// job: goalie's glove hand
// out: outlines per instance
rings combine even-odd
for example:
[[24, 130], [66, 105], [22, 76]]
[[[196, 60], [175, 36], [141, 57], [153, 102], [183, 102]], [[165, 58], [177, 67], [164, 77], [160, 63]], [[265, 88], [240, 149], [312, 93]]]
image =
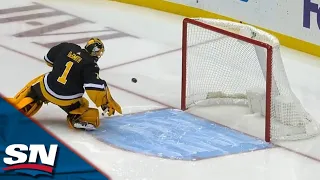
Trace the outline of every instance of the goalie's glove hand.
[[111, 106], [109, 102], [108, 104], [102, 105], [101, 107], [105, 114], [107, 111], [108, 113], [107, 112], [108, 116], [114, 115], [115, 114], [115, 110], [113, 106], [112, 108], [112, 104]]
[[120, 105], [112, 98], [109, 88], [107, 88], [107, 103], [102, 105], [101, 107], [104, 112], [108, 112], [108, 116], [114, 115], [116, 110], [119, 114], [122, 114], [122, 109]]

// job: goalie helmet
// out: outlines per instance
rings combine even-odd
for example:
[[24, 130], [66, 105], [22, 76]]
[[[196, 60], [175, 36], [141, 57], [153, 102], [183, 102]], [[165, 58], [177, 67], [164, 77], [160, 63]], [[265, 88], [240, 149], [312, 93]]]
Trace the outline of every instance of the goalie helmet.
[[91, 38], [87, 43], [84, 49], [93, 57], [97, 58], [95, 59], [98, 60], [103, 55], [104, 51], [105, 51], [103, 42], [98, 38]]

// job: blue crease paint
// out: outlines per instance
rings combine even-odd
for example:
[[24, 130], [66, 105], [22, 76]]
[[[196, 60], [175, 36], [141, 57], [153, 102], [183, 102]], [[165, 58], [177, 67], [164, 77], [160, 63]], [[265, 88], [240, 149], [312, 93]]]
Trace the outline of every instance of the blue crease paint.
[[128, 115], [102, 120], [100, 128], [95, 131], [89, 132], [101, 141], [119, 148], [138, 153], [165, 158], [185, 160], [191, 160], [211, 158], [224, 155], [252, 151], [271, 147], [271, 145], [262, 140], [255, 138], [204, 119], [200, 118], [179, 110], [171, 109], [166, 109], [143, 113]]

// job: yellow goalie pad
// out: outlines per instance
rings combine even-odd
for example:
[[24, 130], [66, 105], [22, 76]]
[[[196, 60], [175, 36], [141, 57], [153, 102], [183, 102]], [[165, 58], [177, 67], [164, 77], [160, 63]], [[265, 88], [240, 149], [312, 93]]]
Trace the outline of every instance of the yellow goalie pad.
[[108, 109], [108, 116], [110, 116], [114, 114], [115, 112], [115, 111], [119, 113], [120, 114], [122, 114], [122, 109], [120, 105], [115, 101], [111, 95], [111, 93], [108, 87], [107, 90], [107, 102], [106, 106]]
[[80, 102], [81, 106], [78, 108], [69, 112], [71, 114], [78, 114], [80, 115], [86, 112], [89, 108], [89, 102], [86, 98], [82, 97], [80, 100]]
[[100, 126], [100, 122], [99, 113], [98, 109], [94, 108], [90, 108], [80, 116], [82, 117], [81, 118], [82, 120], [92, 124], [97, 128]]
[[[94, 125], [97, 129], [100, 125], [99, 113], [98, 109], [94, 108], [89, 108], [89, 103], [87, 99], [83, 98], [82, 97], [80, 104], [81, 102], [81, 106], [78, 108], [74, 110], [69, 112], [71, 114], [76, 114], [80, 115], [80, 117], [81, 121], [85, 121], [89, 123]], [[73, 127], [70, 123], [69, 119], [68, 121], [70, 127]]]
[[109, 116], [113, 115], [115, 112], [115, 111], [119, 113], [120, 114], [122, 114], [122, 109], [120, 105], [114, 100], [108, 87], [105, 91], [93, 90], [88, 90], [86, 91], [90, 99], [94, 102], [97, 107], [101, 107], [103, 110], [107, 110]]
[[31, 87], [39, 81], [43, 76], [44, 75], [40, 75], [32, 80], [21, 90], [12, 98], [7, 98], [8, 101], [13, 105], [20, 111], [21, 111], [27, 116], [32, 116], [36, 114], [39, 111], [43, 104], [43, 102], [39, 101], [38, 102], [31, 98], [32, 97], [27, 97], [27, 96], [31, 90]]
[[[82, 115], [81, 113], [80, 119], [81, 117], [80, 121], [85, 121], [89, 123], [94, 125], [96, 129], [97, 128], [100, 126], [99, 112], [98, 109], [92, 108], [88, 108]], [[74, 128], [69, 119], [67, 119], [67, 123], [68, 122], [70, 128]]]

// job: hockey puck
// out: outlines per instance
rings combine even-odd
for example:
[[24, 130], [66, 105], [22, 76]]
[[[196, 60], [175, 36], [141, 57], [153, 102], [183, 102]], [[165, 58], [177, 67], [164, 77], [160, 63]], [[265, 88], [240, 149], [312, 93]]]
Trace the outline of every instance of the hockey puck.
[[135, 82], [136, 84], [137, 80], [136, 78], [132, 78], [131, 80], [134, 84]]

